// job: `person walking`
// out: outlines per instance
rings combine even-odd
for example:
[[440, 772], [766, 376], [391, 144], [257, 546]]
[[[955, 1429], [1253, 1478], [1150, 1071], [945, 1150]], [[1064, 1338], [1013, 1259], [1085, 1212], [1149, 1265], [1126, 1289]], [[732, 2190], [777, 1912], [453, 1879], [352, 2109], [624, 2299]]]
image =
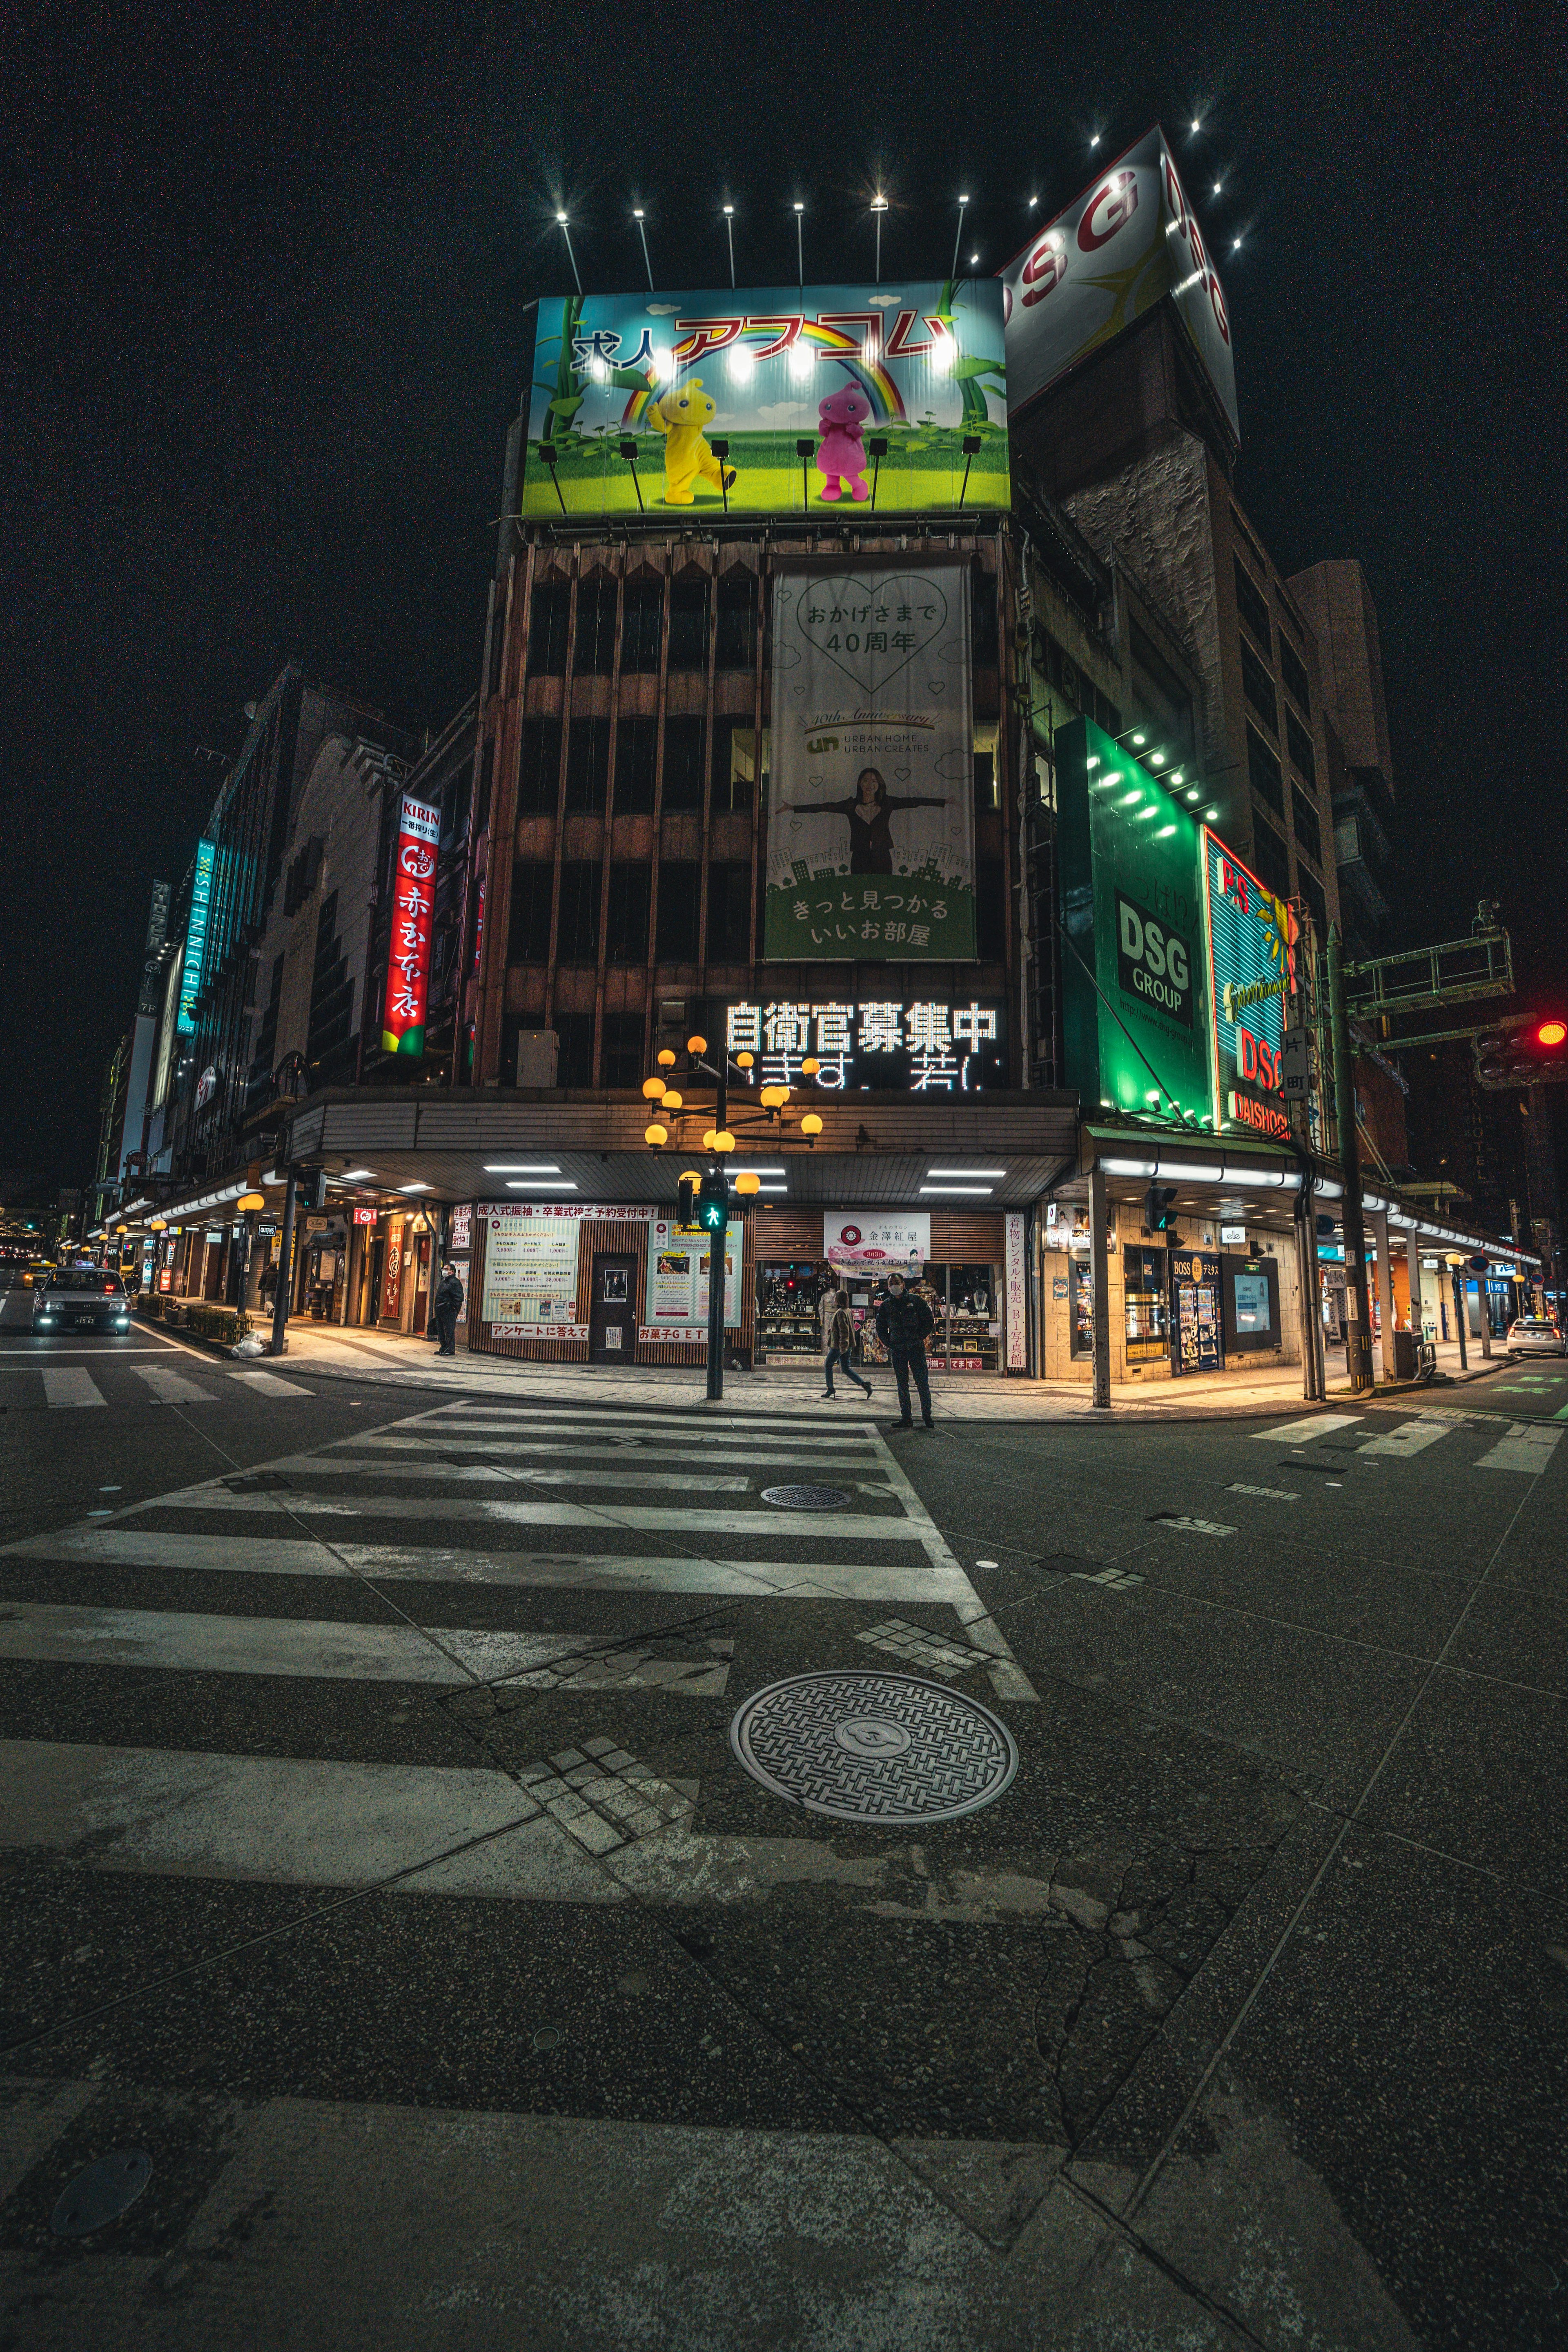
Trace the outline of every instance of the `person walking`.
[[430, 1318], [437, 1336], [437, 1355], [454, 1356], [456, 1323], [464, 1303], [465, 1292], [454, 1265], [450, 1261], [443, 1263], [440, 1281], [437, 1288], [432, 1305]]
[[877, 1331], [889, 1355], [897, 1385], [901, 1418], [890, 1427], [912, 1428], [909, 1380], [912, 1371], [922, 1409], [922, 1427], [934, 1428], [924, 1342], [934, 1325], [931, 1308], [915, 1288], [896, 1273], [888, 1277], [887, 1289], [877, 1313]]
[[828, 1291], [823, 1302], [823, 1336], [825, 1347], [825, 1389], [821, 1402], [835, 1399], [834, 1374], [836, 1364], [870, 1399], [873, 1392], [870, 1385], [854, 1370], [852, 1359], [855, 1330], [847, 1291], [841, 1288]]

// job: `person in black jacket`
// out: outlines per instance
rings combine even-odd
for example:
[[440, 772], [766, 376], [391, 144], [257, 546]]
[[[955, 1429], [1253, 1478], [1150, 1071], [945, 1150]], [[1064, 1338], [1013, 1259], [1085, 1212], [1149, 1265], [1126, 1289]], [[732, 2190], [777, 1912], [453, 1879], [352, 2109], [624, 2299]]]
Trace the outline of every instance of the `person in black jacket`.
[[934, 1427], [924, 1342], [933, 1327], [933, 1317], [925, 1300], [897, 1274], [889, 1276], [886, 1294], [879, 1307], [876, 1321], [878, 1333], [888, 1351], [897, 1384], [901, 1419], [889, 1426], [907, 1428], [912, 1427], [909, 1382], [911, 1370], [922, 1408], [922, 1425], [928, 1430]]
[[442, 1266], [442, 1277], [435, 1293], [430, 1318], [438, 1339], [437, 1353], [443, 1356], [454, 1356], [456, 1322], [464, 1302], [464, 1287], [453, 1265], [448, 1261]]

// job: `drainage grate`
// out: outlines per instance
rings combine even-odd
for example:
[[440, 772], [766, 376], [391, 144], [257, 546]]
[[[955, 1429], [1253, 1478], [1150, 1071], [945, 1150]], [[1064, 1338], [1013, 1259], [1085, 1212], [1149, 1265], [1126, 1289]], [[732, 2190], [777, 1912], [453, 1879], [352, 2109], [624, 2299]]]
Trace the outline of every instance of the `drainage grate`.
[[833, 1487], [805, 1485], [789, 1485], [763, 1489], [762, 1500], [781, 1508], [805, 1510], [827, 1510], [840, 1507], [849, 1499], [846, 1491]]
[[54, 2207], [49, 2226], [56, 2234], [67, 2237], [85, 2236], [120, 2216], [143, 2192], [151, 2178], [152, 2159], [143, 2150], [118, 2150], [94, 2160], [68, 2186]]
[[744, 1769], [772, 1792], [815, 1813], [837, 1819], [895, 1825], [923, 1825], [967, 1814], [993, 1802], [1009, 1785], [1017, 1769], [1018, 1750], [1007, 1727], [985, 1707], [950, 1688], [916, 1677], [874, 1673], [832, 1672], [799, 1675], [769, 1686], [748, 1700], [731, 1724], [731, 1745]]

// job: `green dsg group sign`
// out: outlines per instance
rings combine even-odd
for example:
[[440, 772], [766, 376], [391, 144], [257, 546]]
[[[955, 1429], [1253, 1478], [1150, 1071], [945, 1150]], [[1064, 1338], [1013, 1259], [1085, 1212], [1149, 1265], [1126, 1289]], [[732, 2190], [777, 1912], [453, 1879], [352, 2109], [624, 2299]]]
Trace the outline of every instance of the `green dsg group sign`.
[[1173, 794], [1093, 723], [1080, 719], [1056, 735], [1062, 943], [1061, 970], [1066, 1076], [1089, 1109], [1180, 1112], [1210, 1124], [1213, 1113], [1201, 829]]

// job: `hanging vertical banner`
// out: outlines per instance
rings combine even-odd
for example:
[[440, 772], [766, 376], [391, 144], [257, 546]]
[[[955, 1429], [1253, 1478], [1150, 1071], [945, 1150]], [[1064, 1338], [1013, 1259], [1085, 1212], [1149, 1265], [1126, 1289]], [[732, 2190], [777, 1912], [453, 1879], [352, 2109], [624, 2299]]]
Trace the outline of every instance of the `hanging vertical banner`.
[[1007, 1370], [1026, 1370], [1027, 1364], [1027, 1300], [1025, 1248], [1025, 1219], [1021, 1213], [1008, 1212], [1005, 1218], [1005, 1276], [1006, 1363]]
[[201, 989], [204, 973], [205, 945], [210, 912], [216, 850], [215, 843], [203, 838], [197, 845], [178, 1003], [176, 1030], [181, 1036], [195, 1034], [195, 1005]]
[[1268, 890], [1210, 829], [1203, 828], [1205, 921], [1211, 971], [1208, 1013], [1212, 1038], [1215, 1128], [1218, 1132], [1239, 1126], [1284, 1142], [1292, 1132], [1283, 1089], [1282, 1055], [1286, 995], [1295, 989], [1297, 919], [1289, 906]]
[[921, 570], [777, 575], [774, 593], [771, 806], [763, 954], [776, 960], [953, 961], [975, 958], [972, 697], [968, 570], [956, 563]]
[[440, 810], [405, 794], [402, 797], [395, 859], [391, 943], [389, 948], [382, 1045], [384, 1052], [412, 1057], [423, 1056], [440, 815]]

